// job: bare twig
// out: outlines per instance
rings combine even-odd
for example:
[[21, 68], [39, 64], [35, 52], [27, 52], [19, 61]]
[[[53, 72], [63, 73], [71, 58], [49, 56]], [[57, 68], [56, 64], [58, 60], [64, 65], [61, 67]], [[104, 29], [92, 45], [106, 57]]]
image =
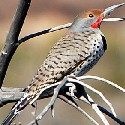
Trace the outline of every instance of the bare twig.
[[87, 80], [88, 79], [101, 81], [110, 85], [113, 87], [114, 87], [125, 93], [125, 89], [112, 82], [108, 80], [97, 76], [92, 76], [89, 75], [85, 76], [77, 77], [78, 80]]
[[63, 97], [59, 95], [58, 98], [60, 98], [62, 100], [75, 108], [88, 118], [88, 119], [96, 125], [99, 125], [94, 119], [81, 108], [73, 103], [72, 101], [68, 100], [67, 100]]
[[44, 34], [52, 32], [66, 28], [69, 28], [70, 27], [72, 23], [68, 23], [68, 24], [61, 25], [56, 27], [43, 30], [32, 34], [30, 34], [20, 39], [18, 42], [20, 45], [23, 41], [24, 42], [30, 39]]
[[91, 105], [93, 110], [95, 111], [100, 118], [104, 124], [105, 125], [109, 125], [109, 123], [105, 117], [99, 109], [97, 104], [95, 104], [92, 98], [87, 94], [87, 95], [89, 102], [93, 102]]
[[92, 110], [93, 108], [96, 113], [100, 118], [104, 124], [105, 125], [110, 125], [106, 118], [105, 117], [99, 109], [96, 104], [93, 104], [92, 106]]

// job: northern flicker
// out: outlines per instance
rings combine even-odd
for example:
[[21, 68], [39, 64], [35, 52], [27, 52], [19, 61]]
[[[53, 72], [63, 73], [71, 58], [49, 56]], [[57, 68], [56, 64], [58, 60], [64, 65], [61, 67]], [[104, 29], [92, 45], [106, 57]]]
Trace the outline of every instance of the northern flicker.
[[10, 114], [9, 114], [3, 122], [2, 125], [8, 125], [13, 121], [17, 114], [21, 111], [29, 104], [33, 104], [39, 97], [41, 93], [41, 90], [45, 87], [60, 81], [66, 76], [72, 74], [76, 76], [80, 76], [85, 74], [87, 72], [96, 64], [107, 48], [106, 41], [106, 40], [103, 34], [100, 30], [100, 25], [104, 18], [117, 8], [125, 4], [123, 2], [122, 4], [114, 5], [105, 9], [90, 10], [86, 12], [82, 13], [77, 16], [69, 29], [65, 35], [53, 46], [44, 62], [43, 63], [37, 73], [34, 77], [31, 83], [28, 88], [27, 87], [26, 93], [15, 105], [11, 110]]

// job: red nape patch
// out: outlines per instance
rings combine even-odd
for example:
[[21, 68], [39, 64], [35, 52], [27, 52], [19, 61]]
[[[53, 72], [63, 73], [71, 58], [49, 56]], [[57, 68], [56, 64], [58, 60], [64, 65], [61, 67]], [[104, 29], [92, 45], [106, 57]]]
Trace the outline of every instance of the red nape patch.
[[97, 21], [90, 26], [93, 28], [99, 28], [103, 18], [102, 17], [101, 15], [97, 20]]

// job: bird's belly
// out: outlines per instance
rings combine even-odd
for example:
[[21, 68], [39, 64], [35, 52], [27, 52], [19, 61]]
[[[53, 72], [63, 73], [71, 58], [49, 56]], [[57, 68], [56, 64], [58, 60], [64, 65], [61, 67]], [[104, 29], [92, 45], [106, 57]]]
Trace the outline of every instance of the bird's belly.
[[79, 65], [79, 66], [74, 73], [75, 76], [81, 76], [88, 72], [99, 60], [104, 53], [104, 50], [102, 49], [97, 51], [95, 51], [97, 52], [93, 54], [89, 57], [87, 58], [89, 59], [87, 59], [80, 64], [82, 65]]

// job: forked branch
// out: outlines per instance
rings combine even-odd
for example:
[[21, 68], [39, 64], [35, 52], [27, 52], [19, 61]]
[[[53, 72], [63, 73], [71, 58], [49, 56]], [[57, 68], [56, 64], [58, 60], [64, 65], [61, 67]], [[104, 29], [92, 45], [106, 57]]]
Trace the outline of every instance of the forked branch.
[[[73, 106], [74, 107], [83, 114], [92, 122], [97, 125], [98, 125], [98, 123], [81, 108], [77, 105], [72, 100], [67, 98], [68, 100], [65, 99], [60, 96], [59, 96], [59, 94], [62, 89], [62, 87], [67, 86], [66, 84], [71, 83], [71, 82], [75, 84], [76, 86], [79, 85], [83, 87], [86, 87], [86, 86], [85, 83], [81, 84], [81, 81], [78, 80], [70, 77], [71, 78], [65, 78], [64, 81], [59, 84], [56, 88], [54, 94], [51, 99], [47, 106], [44, 109], [36, 118], [36, 120], [34, 120], [27, 125], [32, 125], [34, 124], [43, 118], [43, 117], [48, 111], [51, 107], [52, 106], [54, 105], [57, 98], [58, 97], [67, 103]], [[95, 111], [102, 121], [104, 125], [110, 125], [108, 121], [102, 113], [105, 113], [107, 115], [119, 124], [121, 125], [125, 125], [125, 122], [121, 120], [111, 113], [106, 109], [103, 107], [95, 103], [93, 99], [87, 94], [87, 97], [84, 91], [82, 96], [88, 101], [85, 101], [86, 102], [90, 105], [91, 105], [93, 110]], [[70, 95], [69, 94], [67, 95], [71, 96], [72, 99], [76, 99], [80, 100], [84, 101], [85, 100], [84, 99], [82, 100], [80, 96], [78, 99], [76, 95], [75, 97], [73, 96], [77, 93], [75, 93]], [[94, 88], [89, 88], [87, 87], [89, 89], [95, 93], [97, 90], [95, 92]], [[85, 81], [86, 79], [82, 76], [81, 79], [82, 81], [82, 77], [83, 77]], [[114, 110], [114, 109], [111, 105], [111, 109]], [[85, 76], [85, 77], [89, 78], [89, 76]], [[102, 97], [102, 93], [100, 96]], [[78, 77], [79, 79], [81, 78], [79, 77]], [[73, 86], [72, 86], [73, 88], [75, 87]], [[104, 102], [106, 101], [104, 100], [103, 100]], [[123, 87], [122, 89], [124, 90]], [[75, 92], [74, 90], [73, 92]], [[91, 78], [91, 75], [90, 77]], [[69, 92], [70, 94], [70, 91]]]

